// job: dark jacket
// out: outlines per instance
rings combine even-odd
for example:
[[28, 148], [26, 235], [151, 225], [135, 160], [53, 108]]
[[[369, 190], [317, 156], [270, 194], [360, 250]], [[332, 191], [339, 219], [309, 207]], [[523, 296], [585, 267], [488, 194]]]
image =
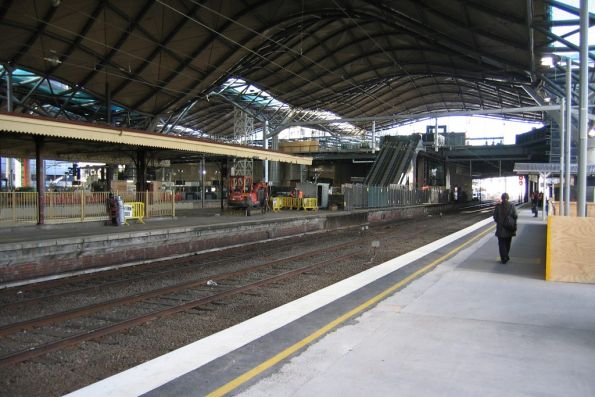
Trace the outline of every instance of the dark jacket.
[[506, 203], [500, 203], [496, 205], [493, 215], [493, 219], [497, 224], [495, 236], [500, 237], [511, 237], [516, 235], [516, 232], [505, 229], [502, 225], [502, 223], [506, 215], [507, 214], [511, 214], [514, 219], [517, 220], [517, 212], [515, 206], [511, 203], [507, 201]]

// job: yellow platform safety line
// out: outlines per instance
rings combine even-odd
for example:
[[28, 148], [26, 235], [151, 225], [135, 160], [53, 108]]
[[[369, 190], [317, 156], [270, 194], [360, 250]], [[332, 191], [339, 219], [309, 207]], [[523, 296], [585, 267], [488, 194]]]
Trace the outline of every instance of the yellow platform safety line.
[[353, 309], [345, 313], [300, 341], [291, 346], [253, 368], [224, 385], [206, 395], [206, 397], [220, 397], [234, 390], [246, 382], [277, 364], [303, 348], [307, 345], [317, 340], [354, 316], [368, 309], [396, 291], [432, 269], [442, 262], [449, 258], [465, 247], [474, 242], [493, 230], [496, 226], [492, 226], [459, 245], [447, 253], [436, 259], [377, 295]]
[[[124, 212], [125, 224], [128, 224], [128, 220], [133, 219], [137, 220], [140, 223], [144, 223], [143, 219], [145, 215], [145, 208], [143, 202], [124, 202]], [[127, 206], [130, 207], [130, 212], [127, 211]]]

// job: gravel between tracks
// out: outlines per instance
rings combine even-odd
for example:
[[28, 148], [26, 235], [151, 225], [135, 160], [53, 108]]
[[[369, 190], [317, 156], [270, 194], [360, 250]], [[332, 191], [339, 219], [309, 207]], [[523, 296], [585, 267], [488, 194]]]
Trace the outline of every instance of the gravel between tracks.
[[55, 396], [64, 394], [166, 353], [315, 291], [397, 256], [454, 232], [487, 217], [486, 214], [473, 216], [468, 214], [424, 218], [384, 227], [376, 227], [367, 232], [367, 236], [372, 236], [377, 232], [383, 232], [386, 239], [377, 252], [373, 253], [371, 248], [363, 249], [363, 253], [374, 260], [367, 264], [349, 260], [283, 282], [283, 286], [275, 285], [227, 300], [221, 304], [213, 304], [203, 309], [181, 313], [130, 329], [126, 332], [83, 343], [76, 348], [54, 352], [30, 361], [0, 369], [0, 396]]

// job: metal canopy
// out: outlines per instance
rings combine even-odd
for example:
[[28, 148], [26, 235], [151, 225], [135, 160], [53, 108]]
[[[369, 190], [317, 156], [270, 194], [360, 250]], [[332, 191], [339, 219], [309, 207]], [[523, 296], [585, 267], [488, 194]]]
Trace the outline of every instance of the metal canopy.
[[19, 116], [8, 114], [0, 114], [0, 138], [3, 143], [0, 147], [0, 156], [29, 157], [35, 154], [35, 137], [44, 137], [44, 158], [62, 160], [131, 163], [130, 153], [140, 149], [150, 151], [152, 159], [156, 161], [168, 160], [178, 162], [200, 159], [205, 156], [214, 157], [234, 157], [276, 161], [296, 164], [311, 165], [312, 158], [299, 156], [247, 146], [227, 144], [189, 137], [179, 137], [120, 128], [113, 128], [88, 124], [50, 120], [35, 117]]
[[[536, 84], [540, 73], [540, 54], [548, 49], [548, 5], [553, 2], [544, 0], [410, 0], [388, 1], [349, 0], [265, 0], [243, 1], [221, 0], [161, 0], [129, 1], [22, 0], [4, 2], [0, 9], [0, 62], [7, 66], [31, 71], [44, 78], [50, 77], [67, 85], [67, 89], [58, 95], [46, 96], [19, 81], [13, 89], [18, 111], [74, 119], [78, 117], [167, 133], [166, 124], [183, 126], [188, 133], [224, 138], [233, 134], [233, 98], [216, 95], [230, 78], [238, 78], [266, 91], [276, 99], [296, 109], [329, 111], [343, 118], [353, 117], [534, 106], [535, 102], [522, 88]], [[93, 95], [104, 106], [94, 106], [91, 113], [77, 100], [83, 92]], [[277, 120], [301, 121], [305, 114], [262, 112]], [[541, 112], [506, 116], [512, 118], [541, 119]], [[260, 99], [249, 98], [241, 104], [248, 110]], [[390, 120], [377, 123], [378, 130], [397, 122]]]

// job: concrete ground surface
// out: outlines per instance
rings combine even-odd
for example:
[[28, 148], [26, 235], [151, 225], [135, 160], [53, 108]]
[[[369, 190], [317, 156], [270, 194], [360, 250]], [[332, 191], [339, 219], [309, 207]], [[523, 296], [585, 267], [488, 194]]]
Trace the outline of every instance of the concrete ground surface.
[[500, 264], [496, 237], [490, 233], [405, 288], [382, 301], [349, 324], [337, 329], [244, 386], [230, 393], [243, 396], [342, 396], [595, 396], [595, 285], [544, 282], [546, 225], [540, 220], [532, 218], [529, 210], [520, 210], [518, 236], [513, 239], [509, 264]]

